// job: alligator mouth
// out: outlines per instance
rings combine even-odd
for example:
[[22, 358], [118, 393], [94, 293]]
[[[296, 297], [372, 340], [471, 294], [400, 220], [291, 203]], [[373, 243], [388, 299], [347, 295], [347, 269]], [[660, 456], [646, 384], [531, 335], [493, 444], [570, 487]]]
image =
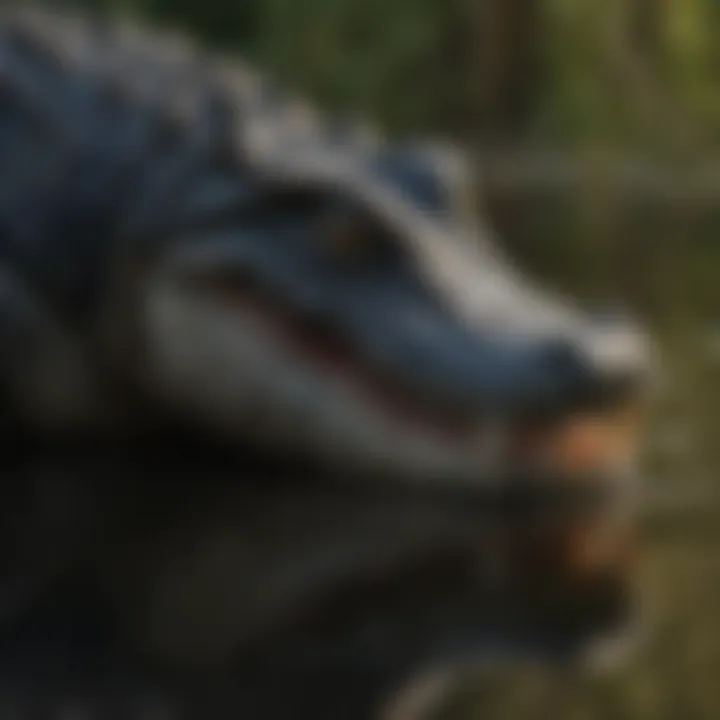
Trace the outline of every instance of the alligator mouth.
[[633, 464], [639, 448], [643, 416], [642, 404], [633, 392], [603, 407], [568, 409], [549, 415], [541, 407], [514, 418], [509, 428], [502, 428], [501, 438], [494, 431], [498, 423], [439, 403], [401, 386], [396, 379], [373, 366], [334, 325], [289, 310], [278, 298], [251, 279], [234, 272], [224, 276], [220, 273], [194, 280], [191, 286], [205, 298], [234, 312], [239, 310], [260, 322], [283, 351], [307, 364], [341, 380], [359, 396], [391, 419], [424, 435], [464, 449], [476, 446], [478, 454], [495, 452], [498, 459], [523, 471], [545, 471], [571, 475], [629, 468]]
[[373, 367], [341, 332], [331, 324], [290, 310], [272, 294], [250, 279], [232, 274], [230, 278], [219, 275], [194, 283], [194, 287], [205, 297], [233, 311], [238, 309], [260, 321], [284, 350], [295, 357], [324, 372], [340, 378], [359, 395], [397, 421], [463, 446], [476, 441], [481, 430], [477, 417], [456, 408], [444, 407], [419, 394], [404, 390], [393, 377]]

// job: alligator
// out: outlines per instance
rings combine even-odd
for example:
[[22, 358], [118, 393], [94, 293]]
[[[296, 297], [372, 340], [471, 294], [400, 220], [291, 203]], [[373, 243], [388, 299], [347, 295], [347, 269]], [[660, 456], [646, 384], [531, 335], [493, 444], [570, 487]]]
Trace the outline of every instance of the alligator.
[[[113, 20], [22, 8], [3, 11], [0, 22], [0, 378], [4, 425], [22, 439], [13, 448], [14, 491], [29, 504], [20, 521], [15, 496], [3, 506], [7, 551], [2, 608], [8, 618], [0, 647], [2, 668], [24, 666], [6, 647], [30, 647], [23, 628], [42, 627], [34, 612], [75, 606], [59, 623], [79, 647], [76, 617], [106, 617], [127, 654], [191, 676], [244, 678], [253, 717], [373, 718], [393, 690], [425, 670], [474, 662], [488, 651], [577, 658], [628, 619], [628, 521], [638, 421], [652, 368], [647, 335], [630, 317], [590, 311], [537, 286], [506, 257], [473, 203], [479, 192], [464, 152], [443, 141], [393, 141], [361, 125], [325, 117], [237, 60], [208, 55], [185, 38]], [[93, 610], [77, 612], [78, 586]]]

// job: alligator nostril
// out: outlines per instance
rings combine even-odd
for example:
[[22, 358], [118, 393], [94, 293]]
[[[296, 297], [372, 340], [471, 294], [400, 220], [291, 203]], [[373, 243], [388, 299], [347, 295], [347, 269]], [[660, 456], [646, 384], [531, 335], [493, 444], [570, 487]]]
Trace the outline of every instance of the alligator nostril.
[[646, 366], [640, 362], [610, 362], [586, 345], [578, 341], [564, 340], [555, 342], [545, 350], [544, 365], [558, 380], [555, 385], [558, 394], [553, 403], [556, 410], [595, 410], [600, 411], [632, 402], [642, 390], [646, 373]]
[[616, 408], [631, 405], [642, 395], [644, 388], [644, 374], [637, 369], [627, 368], [608, 371], [597, 370], [589, 373], [590, 379], [585, 397], [585, 404], [592, 409], [603, 410]]

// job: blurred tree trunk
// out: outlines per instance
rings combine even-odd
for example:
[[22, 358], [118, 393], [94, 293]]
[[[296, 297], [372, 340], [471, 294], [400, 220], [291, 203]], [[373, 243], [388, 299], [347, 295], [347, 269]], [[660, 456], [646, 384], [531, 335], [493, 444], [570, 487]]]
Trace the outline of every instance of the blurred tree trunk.
[[666, 0], [631, 0], [624, 5], [624, 11], [620, 15], [620, 23], [618, 43], [618, 50], [624, 65], [624, 70], [629, 73], [628, 81], [635, 84], [635, 90], [643, 90], [657, 93], [663, 65], [663, 38], [665, 7]]
[[629, 40], [648, 65], [657, 66], [661, 63], [663, 27], [664, 8], [666, 0], [633, 0], [630, 6], [629, 23]]
[[447, 9], [453, 15], [448, 27], [442, 61], [447, 86], [443, 89], [449, 102], [445, 103], [445, 116], [454, 131], [465, 139], [484, 144], [504, 144], [516, 140], [526, 133], [533, 118], [539, 94], [542, 74], [541, 17], [541, 0], [459, 0]]
[[655, 147], [668, 151], [674, 148], [686, 150], [703, 133], [680, 103], [676, 101], [667, 82], [667, 45], [665, 35], [668, 5], [668, 0], [621, 0], [617, 6], [615, 29], [608, 49], [610, 66], [612, 73], [610, 80], [618, 90], [618, 97], [623, 97], [637, 119], [635, 123], [646, 129], [646, 140], [652, 141]]

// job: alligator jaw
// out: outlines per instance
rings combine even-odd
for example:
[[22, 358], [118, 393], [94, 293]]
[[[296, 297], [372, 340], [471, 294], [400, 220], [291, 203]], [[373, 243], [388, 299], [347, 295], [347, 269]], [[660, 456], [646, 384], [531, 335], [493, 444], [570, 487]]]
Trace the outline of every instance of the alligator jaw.
[[525, 418], [497, 415], [473, 418], [461, 415], [455, 420], [441, 409], [434, 413], [430, 401], [417, 401], [375, 381], [373, 375], [361, 365], [305, 344], [289, 329], [251, 306], [190, 294], [170, 284], [150, 297], [147, 310], [154, 331], [148, 337], [149, 358], [154, 360], [153, 384], [172, 401], [181, 403], [231, 439], [309, 458], [330, 470], [341, 469], [344, 474], [382, 478], [395, 477], [411, 484], [451, 484], [470, 488], [502, 484], [512, 469], [532, 461], [540, 472], [542, 461], [562, 458], [568, 471], [583, 471], [625, 462], [635, 450], [634, 431], [627, 423], [623, 407], [597, 415], [571, 412], [533, 423], [539, 428], [532, 437]]
[[[169, 398], [189, 404], [211, 424], [231, 437], [307, 453], [326, 464], [381, 477], [398, 474], [417, 481], [455, 478], [464, 483], [473, 484], [497, 477], [489, 445], [483, 449], [480, 429], [477, 437], [467, 441], [465, 434], [448, 433], [446, 426], [419, 421], [406, 413], [396, 411], [392, 403], [381, 402], [346, 375], [288, 350], [262, 317], [197, 297], [193, 298], [167, 288], [150, 299], [149, 309], [154, 329], [147, 342], [154, 342], [156, 387], [166, 386]], [[182, 388], [185, 396], [179, 398], [178, 387]]]

